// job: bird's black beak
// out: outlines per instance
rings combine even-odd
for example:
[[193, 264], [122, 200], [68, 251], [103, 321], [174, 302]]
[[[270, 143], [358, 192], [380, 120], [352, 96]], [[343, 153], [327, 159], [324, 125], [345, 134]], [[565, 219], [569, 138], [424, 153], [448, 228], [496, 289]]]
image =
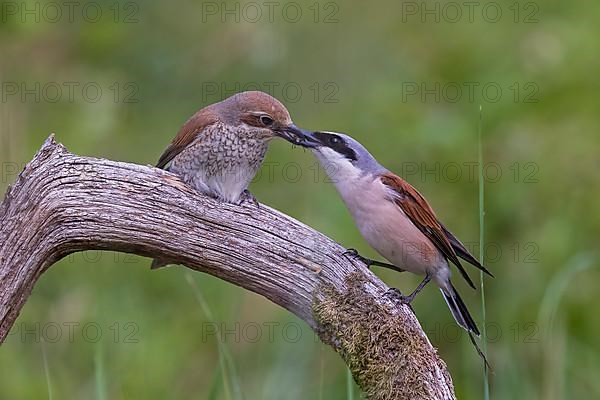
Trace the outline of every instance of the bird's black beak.
[[277, 131], [277, 135], [292, 143], [303, 147], [312, 148], [316, 147], [319, 143], [314, 136], [314, 132], [302, 129], [292, 124], [281, 129]]

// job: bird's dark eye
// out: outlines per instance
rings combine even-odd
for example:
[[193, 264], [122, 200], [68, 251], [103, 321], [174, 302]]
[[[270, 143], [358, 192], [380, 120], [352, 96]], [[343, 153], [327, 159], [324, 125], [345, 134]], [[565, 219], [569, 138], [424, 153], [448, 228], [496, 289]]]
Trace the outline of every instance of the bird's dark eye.
[[332, 145], [336, 145], [340, 143], [341, 141], [341, 139], [337, 136], [331, 136], [330, 139], [330, 144]]
[[274, 122], [272, 118], [268, 116], [264, 115], [260, 116], [260, 122], [265, 126], [271, 126], [273, 123]]

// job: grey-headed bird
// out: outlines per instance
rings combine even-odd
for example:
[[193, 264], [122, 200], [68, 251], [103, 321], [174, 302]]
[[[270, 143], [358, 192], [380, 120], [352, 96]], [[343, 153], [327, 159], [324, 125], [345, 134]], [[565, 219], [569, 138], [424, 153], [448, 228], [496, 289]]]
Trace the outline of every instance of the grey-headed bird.
[[452, 283], [449, 262], [454, 264], [471, 287], [476, 288], [458, 259], [462, 258], [492, 277], [492, 275], [439, 220], [431, 207], [425, 199], [414, 187], [381, 165], [359, 142], [344, 133], [322, 132], [304, 132], [302, 137], [291, 140], [295, 144], [310, 148], [323, 166], [353, 217], [361, 234], [374, 249], [392, 264], [387, 264], [357, 256], [369, 265], [385, 266], [398, 271], [408, 271], [426, 277], [410, 295], [401, 297], [403, 302], [410, 303], [431, 279], [438, 286], [456, 322], [470, 333], [480, 335], [477, 326]]

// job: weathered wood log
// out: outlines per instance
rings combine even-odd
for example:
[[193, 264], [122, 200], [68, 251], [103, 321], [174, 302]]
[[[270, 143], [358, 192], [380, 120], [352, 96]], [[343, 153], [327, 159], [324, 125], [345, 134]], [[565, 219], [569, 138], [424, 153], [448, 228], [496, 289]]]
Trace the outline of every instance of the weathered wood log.
[[168, 260], [215, 276], [262, 295], [300, 317], [343, 357], [358, 384], [370, 399], [455, 399], [453, 384], [444, 362], [440, 359], [408, 306], [400, 305], [384, 294], [389, 288], [362, 264], [342, 256], [345, 249], [327, 237], [299, 222], [266, 206], [224, 204], [197, 193], [170, 173], [152, 167], [72, 155], [51, 136], [9, 189], [0, 207], [0, 343], [3, 342], [39, 276], [58, 260], [74, 252], [88, 250], [113, 250]]

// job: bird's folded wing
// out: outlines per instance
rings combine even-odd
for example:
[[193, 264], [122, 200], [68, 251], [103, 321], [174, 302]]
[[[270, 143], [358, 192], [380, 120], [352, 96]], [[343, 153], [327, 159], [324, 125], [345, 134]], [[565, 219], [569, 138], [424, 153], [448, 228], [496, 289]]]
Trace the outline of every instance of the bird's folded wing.
[[439, 222], [432, 208], [421, 194], [407, 182], [398, 176], [391, 173], [388, 173], [381, 176], [382, 183], [394, 192], [394, 201], [404, 212], [411, 221], [442, 253], [446, 258], [456, 265], [461, 274], [471, 287], [475, 288], [474, 284], [462, 266], [453, 247], [442, 226]]
[[451, 232], [441, 223], [440, 224], [446, 236], [449, 240], [453, 248], [458, 256], [459, 257], [473, 265], [485, 273], [494, 278], [494, 275], [485, 268], [468, 250], [458, 238]]
[[194, 114], [182, 127], [172, 142], [162, 154], [156, 166], [163, 169], [167, 166], [167, 164], [196, 139], [197, 135], [216, 122], [217, 122], [217, 118], [211, 113], [203, 109]]

